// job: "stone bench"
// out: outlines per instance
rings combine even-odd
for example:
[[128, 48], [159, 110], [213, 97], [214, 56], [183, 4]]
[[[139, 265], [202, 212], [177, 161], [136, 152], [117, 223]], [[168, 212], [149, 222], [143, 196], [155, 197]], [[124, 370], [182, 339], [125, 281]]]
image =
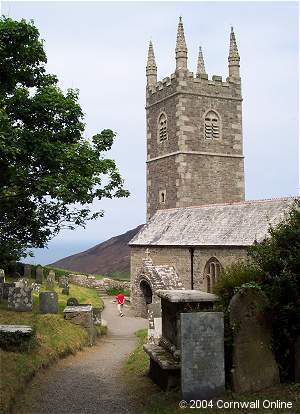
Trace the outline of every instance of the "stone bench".
[[152, 380], [160, 386], [163, 390], [167, 390], [180, 384], [180, 368], [181, 370], [180, 362], [175, 360], [172, 354], [162, 347], [158, 345], [154, 344], [145, 344], [143, 348], [146, 353], [150, 356], [150, 370], [149, 374]]

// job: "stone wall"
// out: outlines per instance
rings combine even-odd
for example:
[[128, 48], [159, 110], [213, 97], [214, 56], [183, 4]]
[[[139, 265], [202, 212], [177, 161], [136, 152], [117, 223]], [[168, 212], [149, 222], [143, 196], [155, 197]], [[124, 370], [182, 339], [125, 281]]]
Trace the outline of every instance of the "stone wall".
[[99, 280], [98, 280], [93, 276], [82, 275], [74, 274], [70, 274], [69, 277], [69, 282], [73, 284], [81, 286], [90, 288], [94, 288], [98, 287], [108, 289], [124, 289], [129, 291], [130, 289], [130, 282], [113, 280], [113, 279], [106, 278]]
[[[222, 267], [228, 266], [239, 259], [246, 257], [246, 248], [238, 247], [194, 247], [194, 289], [197, 289], [205, 291], [207, 290], [206, 282], [204, 278], [204, 269], [207, 262], [210, 258], [214, 257], [219, 260]], [[151, 258], [155, 265], [166, 265], [173, 266], [176, 272], [179, 276], [185, 289], [191, 289], [191, 255], [188, 247], [180, 247], [148, 246]], [[131, 280], [132, 284], [138, 278], [142, 262], [146, 255], [146, 247], [135, 246], [131, 246]]]

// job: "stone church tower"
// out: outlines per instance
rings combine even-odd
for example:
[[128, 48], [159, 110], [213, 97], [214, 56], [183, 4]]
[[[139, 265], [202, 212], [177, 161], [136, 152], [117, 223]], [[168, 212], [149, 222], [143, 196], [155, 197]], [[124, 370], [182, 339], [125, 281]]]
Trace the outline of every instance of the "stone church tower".
[[240, 59], [233, 30], [230, 35], [229, 66], [229, 75], [224, 82], [221, 76], [214, 75], [210, 80], [205, 69], [203, 55], [200, 47], [196, 75], [189, 71], [187, 65], [187, 52], [183, 24], [180, 17], [177, 34], [176, 53], [176, 69], [174, 74], [157, 83], [157, 70], [152, 42], [150, 41], [146, 71], [147, 78], [146, 101], [147, 125], [147, 219], [151, 218], [157, 210], [173, 208], [244, 200], [244, 166], [242, 132], [242, 102], [239, 66]]

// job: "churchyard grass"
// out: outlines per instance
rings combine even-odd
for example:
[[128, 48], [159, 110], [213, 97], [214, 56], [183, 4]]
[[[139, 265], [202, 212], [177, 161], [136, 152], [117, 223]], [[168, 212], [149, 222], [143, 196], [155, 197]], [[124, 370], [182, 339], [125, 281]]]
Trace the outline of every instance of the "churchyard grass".
[[[135, 394], [137, 400], [140, 404], [139, 414], [173, 414], [187, 412], [191, 412], [190, 408], [182, 409], [177, 404], [181, 401], [180, 390], [176, 389], [168, 392], [164, 392], [157, 386], [152, 381], [148, 376], [149, 364], [149, 357], [143, 350], [143, 345], [147, 340], [147, 330], [140, 330], [135, 333], [139, 339], [136, 349], [129, 357], [124, 366], [124, 378], [127, 382]], [[291, 413], [295, 414], [300, 412], [300, 384], [280, 384], [280, 385], [258, 392], [251, 394], [234, 394], [228, 391], [223, 395], [213, 401], [214, 407], [210, 408], [193, 409], [192, 411], [196, 411], [205, 414], [219, 414], [238, 413], [249, 414], [254, 412], [257, 414], [269, 414], [274, 412], [281, 414]], [[250, 408], [231, 409], [225, 408], [215, 408], [217, 400], [222, 400], [228, 402], [243, 402], [260, 400], [260, 408], [256, 409]], [[292, 409], [280, 408], [269, 410], [261, 406], [264, 400], [274, 401], [278, 400], [288, 402], [292, 402], [293, 406]]]
[[[90, 289], [73, 285], [70, 285], [70, 296], [60, 294], [62, 290], [56, 282], [55, 290], [58, 294], [59, 310], [59, 314], [39, 314], [38, 293], [33, 292], [33, 312], [17, 312], [8, 310], [6, 300], [0, 304], [0, 324], [4, 324], [29, 325], [35, 327], [37, 336], [37, 344], [26, 352], [11, 352], [0, 350], [0, 375], [1, 379], [0, 384], [0, 414], [7, 413], [14, 400], [15, 395], [24, 390], [27, 383], [38, 370], [49, 365], [59, 358], [75, 352], [81, 349], [88, 344], [88, 335], [84, 328], [75, 325], [69, 322], [64, 320], [62, 312], [69, 297], [76, 297], [80, 303], [89, 303], [96, 307], [103, 307], [103, 302], [99, 297], [94, 289]], [[41, 291], [47, 290], [44, 285]]]

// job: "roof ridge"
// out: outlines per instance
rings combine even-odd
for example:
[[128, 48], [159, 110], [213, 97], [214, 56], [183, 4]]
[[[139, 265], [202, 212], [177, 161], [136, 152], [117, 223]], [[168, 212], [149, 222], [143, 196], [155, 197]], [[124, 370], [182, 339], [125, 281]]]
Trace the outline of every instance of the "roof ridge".
[[280, 201], [298, 199], [300, 200], [300, 195], [294, 196], [278, 197], [272, 198], [260, 199], [252, 200], [236, 201], [220, 203], [215, 203], [199, 205], [196, 205], [184, 207], [177, 207], [169, 208], [158, 210], [163, 212], [166, 211], [185, 209], [202, 208], [215, 206], [236, 205], [246, 204], [257, 203], [263, 203], [273, 201]]

